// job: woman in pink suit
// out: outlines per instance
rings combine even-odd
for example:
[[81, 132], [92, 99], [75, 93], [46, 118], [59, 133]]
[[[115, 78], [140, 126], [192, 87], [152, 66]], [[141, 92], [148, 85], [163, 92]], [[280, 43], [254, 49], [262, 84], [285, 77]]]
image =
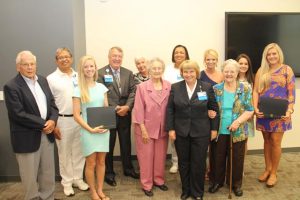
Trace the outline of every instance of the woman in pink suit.
[[168, 81], [162, 80], [162, 76], [165, 68], [164, 62], [158, 58], [153, 58], [148, 64], [149, 71], [151, 78], [147, 81], [140, 84], [137, 87], [133, 112], [133, 122], [135, 126], [135, 139], [137, 156], [140, 168], [140, 179], [143, 190], [146, 196], [153, 196], [152, 187], [155, 186], [164, 191], [168, 191], [168, 187], [165, 184], [164, 174], [168, 140], [168, 135], [165, 129], [165, 120], [166, 108], [170, 91], [171, 85]]

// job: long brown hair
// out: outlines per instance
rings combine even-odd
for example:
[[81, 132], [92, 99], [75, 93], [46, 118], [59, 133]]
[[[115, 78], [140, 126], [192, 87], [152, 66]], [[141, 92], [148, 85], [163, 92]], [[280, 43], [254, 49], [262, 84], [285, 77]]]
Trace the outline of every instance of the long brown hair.
[[[237, 56], [236, 60], [238, 63], [241, 58], [245, 58], [247, 61], [248, 65], [248, 69], [245, 75], [248, 83], [250, 83], [252, 86], [254, 82], [254, 76], [252, 68], [252, 64], [250, 58], [247, 54], [241, 53], [243, 54], [238, 55], [238, 58]], [[239, 74], [238, 77], [239, 79]]]

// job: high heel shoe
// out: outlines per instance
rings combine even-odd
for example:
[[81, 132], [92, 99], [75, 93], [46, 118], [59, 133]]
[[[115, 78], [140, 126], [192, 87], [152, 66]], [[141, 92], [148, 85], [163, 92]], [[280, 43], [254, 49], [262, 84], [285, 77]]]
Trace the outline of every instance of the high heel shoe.
[[266, 183], [266, 186], [269, 188], [271, 188], [275, 186], [277, 182], [277, 175], [275, 174], [271, 174], [273, 175], [269, 175], [269, 177]]
[[268, 179], [270, 175], [270, 172], [268, 171], [264, 171], [264, 173], [263, 174], [259, 176], [258, 181], [261, 182], [266, 182]]

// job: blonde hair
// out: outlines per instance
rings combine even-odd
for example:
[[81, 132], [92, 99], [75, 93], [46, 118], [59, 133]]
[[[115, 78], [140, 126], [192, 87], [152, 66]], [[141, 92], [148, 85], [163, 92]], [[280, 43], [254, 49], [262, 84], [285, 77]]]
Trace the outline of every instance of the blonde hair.
[[81, 97], [80, 95], [81, 101], [82, 103], [86, 103], [90, 101], [89, 89], [87, 83], [86, 78], [84, 74], [84, 67], [85, 63], [89, 60], [91, 60], [94, 62], [95, 68], [95, 73], [93, 77], [93, 80], [96, 81], [98, 77], [98, 73], [97, 69], [96, 62], [93, 56], [86, 55], [86, 56], [81, 57], [79, 63], [77, 67], [78, 75], [78, 83], [80, 91]]
[[205, 64], [206, 57], [209, 55], [213, 56], [218, 62], [218, 54], [216, 50], [212, 49], [207, 49], [204, 53], [204, 62]]
[[200, 73], [200, 68], [197, 62], [195, 61], [190, 60], [186, 60], [182, 62], [180, 66], [180, 73], [182, 77], [183, 75], [183, 70], [192, 69], [194, 69], [196, 73], [197, 77], [199, 77]]
[[259, 75], [258, 88], [258, 92], [260, 93], [265, 89], [269, 87], [270, 87], [271, 79], [270, 67], [268, 62], [267, 59], [267, 55], [270, 49], [274, 49], [278, 52], [279, 58], [279, 62], [280, 66], [284, 61], [284, 57], [282, 49], [280, 48], [278, 44], [274, 43], [269, 43], [265, 48], [263, 52], [262, 57], [261, 65], [259, 69]]

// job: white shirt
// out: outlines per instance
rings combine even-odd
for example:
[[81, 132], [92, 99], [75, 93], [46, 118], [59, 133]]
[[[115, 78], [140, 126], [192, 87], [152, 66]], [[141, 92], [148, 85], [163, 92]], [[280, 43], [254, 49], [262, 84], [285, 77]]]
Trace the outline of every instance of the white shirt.
[[168, 65], [165, 70], [163, 77], [163, 79], [168, 81], [172, 84], [183, 80], [183, 79], [180, 74], [180, 70], [174, 67], [174, 64], [170, 64], [172, 65]]
[[28, 78], [22, 75], [23, 78], [30, 89], [35, 99], [38, 106], [41, 117], [41, 118], [45, 120], [47, 116], [47, 104], [46, 97], [43, 91], [38, 82], [37, 83], [38, 77], [36, 76], [35, 75], [34, 80]]
[[69, 76], [67, 73], [63, 73], [58, 67], [54, 72], [50, 74], [47, 78], [49, 85], [55, 100], [55, 102], [59, 110], [59, 113], [62, 114], [68, 115], [69, 114], [73, 114], [73, 104], [72, 100], [73, 92], [74, 87], [77, 87], [78, 83], [78, 74], [72, 68], [72, 72]]
[[186, 86], [189, 99], [191, 99], [192, 96], [195, 90], [197, 83], [197, 79], [196, 81], [192, 89], [192, 91], [186, 82]]

